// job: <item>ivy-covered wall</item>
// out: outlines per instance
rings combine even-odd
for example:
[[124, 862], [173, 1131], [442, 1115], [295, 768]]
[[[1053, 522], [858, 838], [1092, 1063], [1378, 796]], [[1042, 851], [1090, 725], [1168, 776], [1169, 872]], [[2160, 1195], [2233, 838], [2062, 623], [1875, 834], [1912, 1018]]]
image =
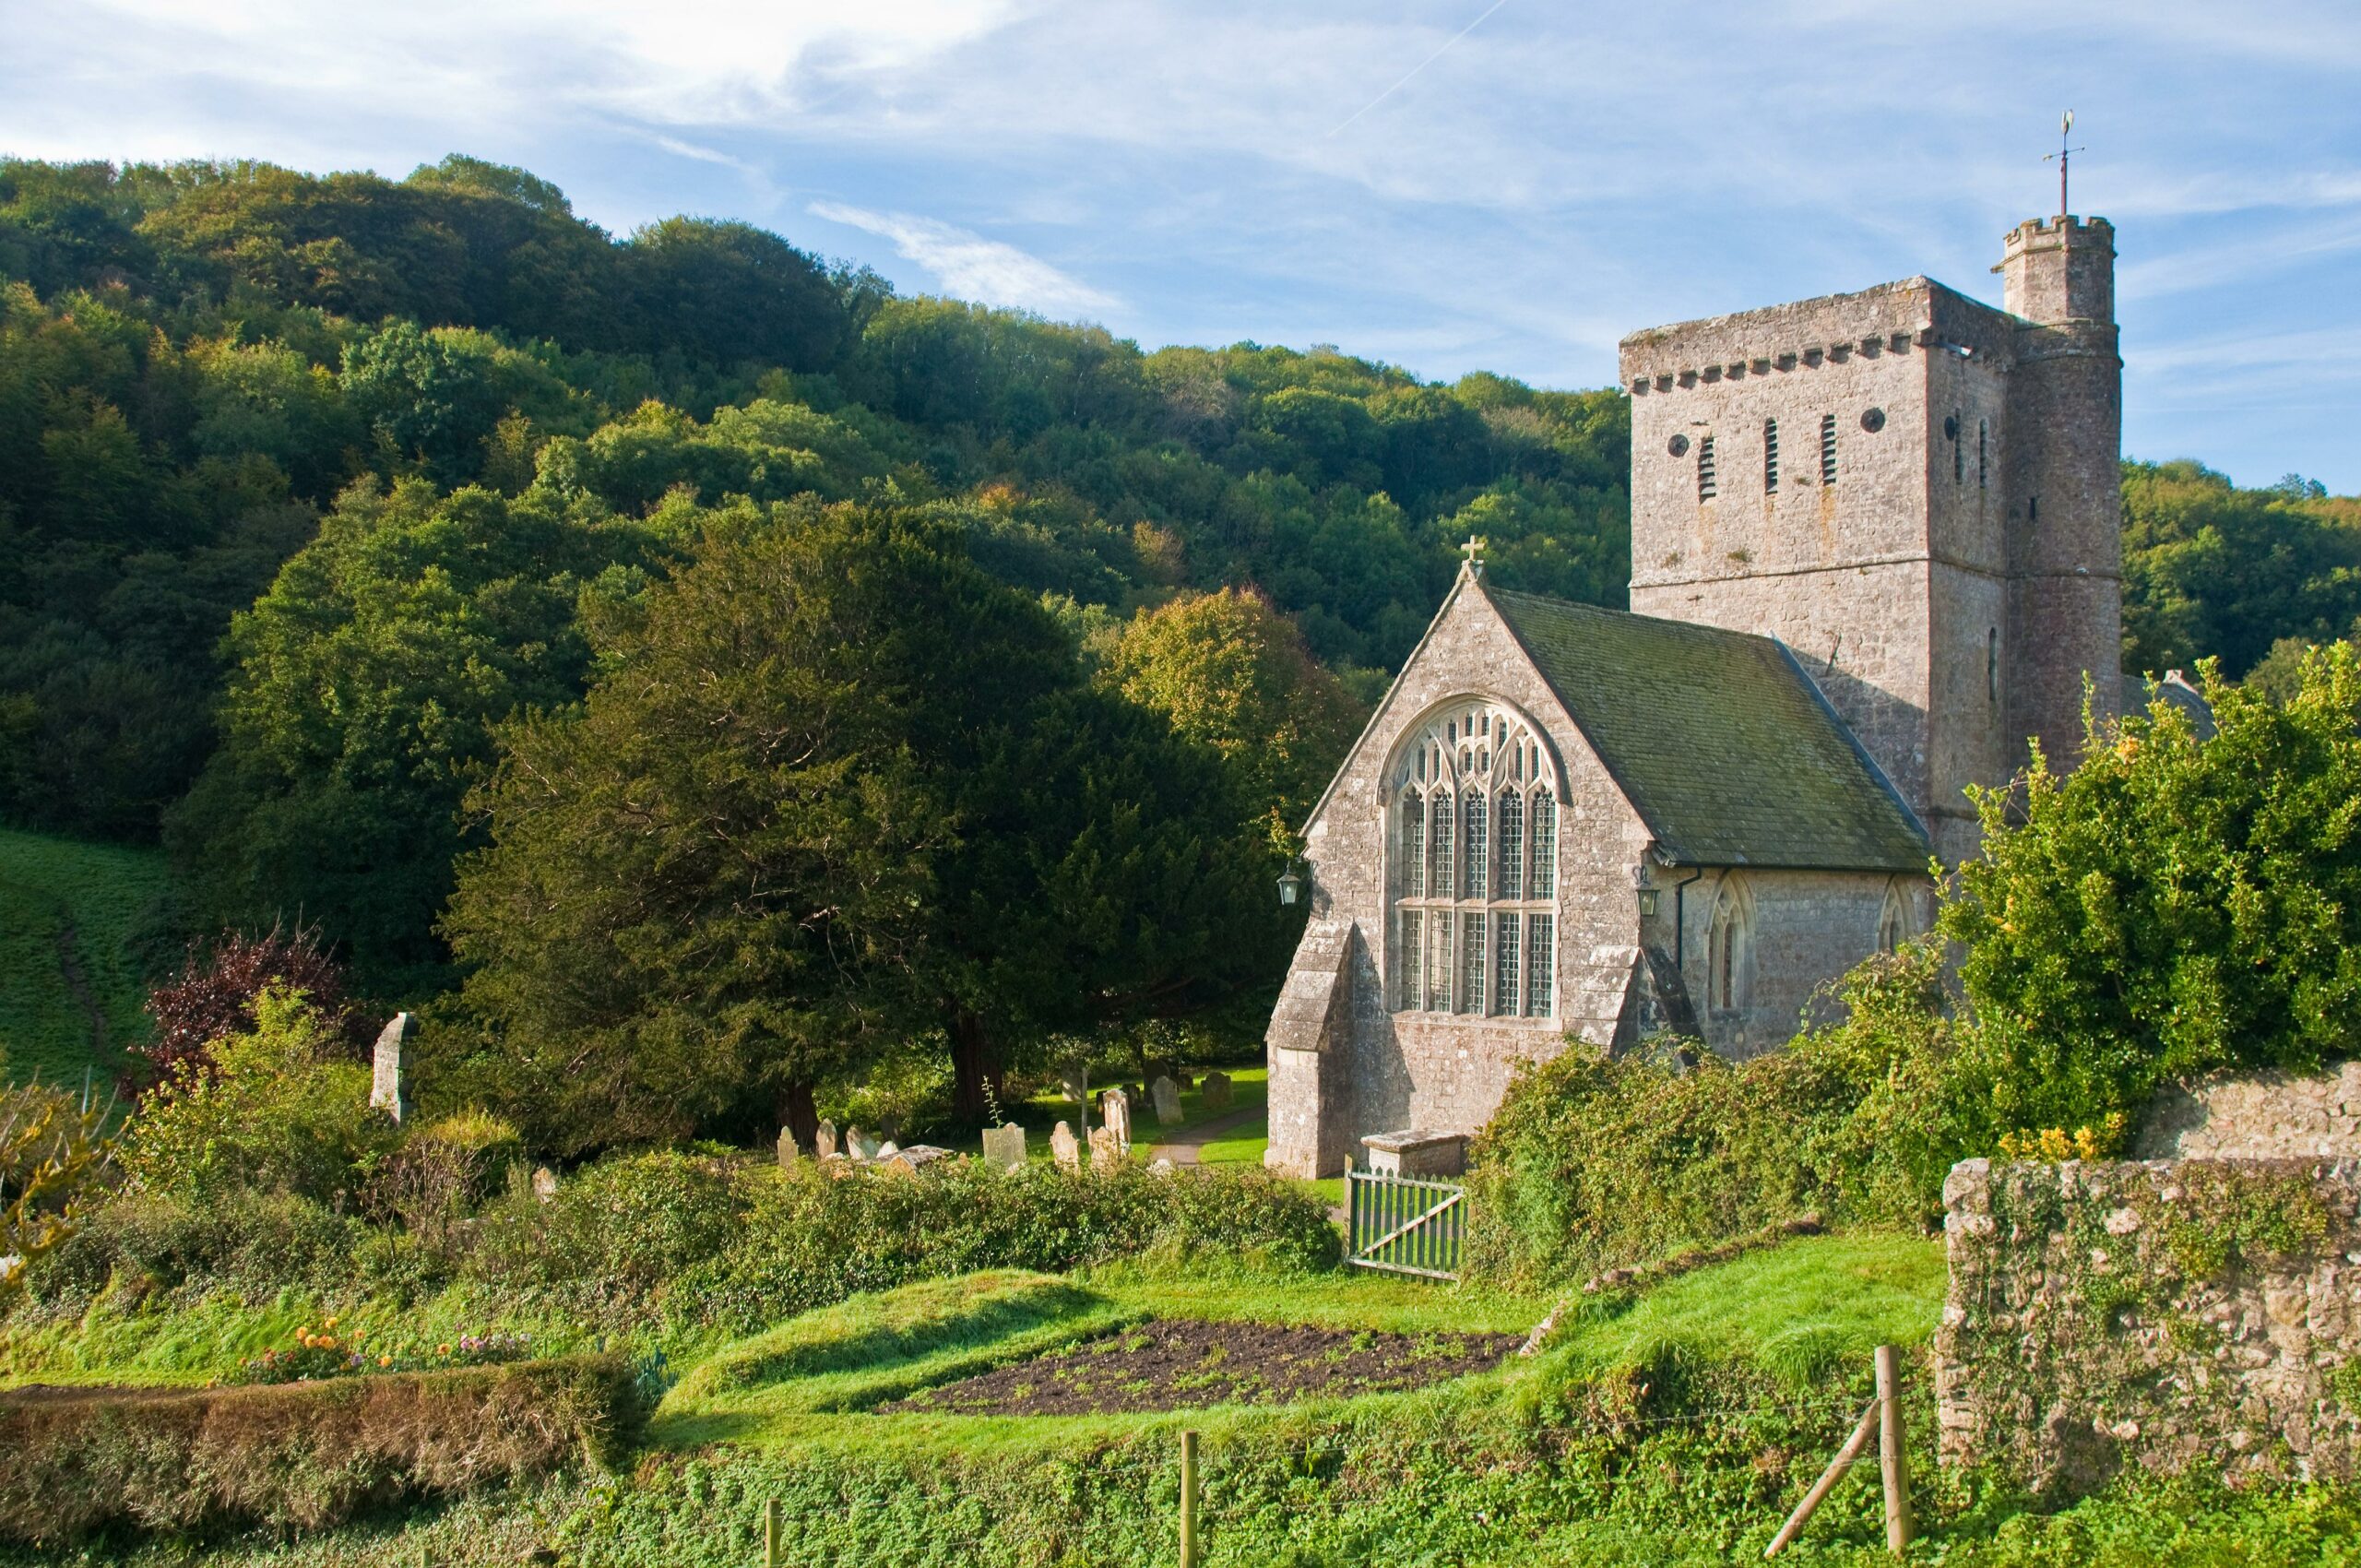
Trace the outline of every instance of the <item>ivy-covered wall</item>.
[[2078, 1495], [2127, 1467], [2170, 1472], [2213, 1464], [2235, 1479], [2272, 1475], [2352, 1479], [2361, 1442], [2361, 1161], [2316, 1159], [2187, 1160], [2110, 1163], [1977, 1161], [1956, 1165], [1945, 1186], [1951, 1291], [1936, 1343], [1941, 1449], [1946, 1462], [1997, 1467], [2047, 1496]]

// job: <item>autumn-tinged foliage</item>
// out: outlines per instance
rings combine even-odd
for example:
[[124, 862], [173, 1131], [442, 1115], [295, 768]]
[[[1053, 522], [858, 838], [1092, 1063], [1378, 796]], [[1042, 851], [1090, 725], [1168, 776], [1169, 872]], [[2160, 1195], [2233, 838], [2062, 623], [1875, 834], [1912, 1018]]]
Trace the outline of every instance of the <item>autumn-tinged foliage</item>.
[[228, 931], [208, 945], [191, 944], [178, 975], [152, 988], [146, 1005], [155, 1034], [140, 1051], [165, 1076], [185, 1063], [201, 1069], [209, 1065], [208, 1049], [216, 1040], [254, 1028], [257, 999], [272, 985], [300, 992], [326, 1028], [358, 1045], [368, 1026], [349, 1002], [344, 967], [324, 947], [317, 926], [293, 930], [275, 926], [261, 936]]

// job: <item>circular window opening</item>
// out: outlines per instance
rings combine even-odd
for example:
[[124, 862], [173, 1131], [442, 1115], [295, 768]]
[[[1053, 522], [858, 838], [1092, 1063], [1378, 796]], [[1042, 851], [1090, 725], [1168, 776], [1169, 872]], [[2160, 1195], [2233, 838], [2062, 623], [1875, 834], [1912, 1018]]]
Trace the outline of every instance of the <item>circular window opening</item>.
[[1686, 455], [1690, 447], [1689, 438], [1684, 434], [1677, 434], [1670, 437], [1667, 445], [1668, 454], [1677, 458]]
[[1885, 416], [1881, 409], [1870, 408], [1860, 415], [1860, 426], [1866, 433], [1874, 434], [1884, 428]]

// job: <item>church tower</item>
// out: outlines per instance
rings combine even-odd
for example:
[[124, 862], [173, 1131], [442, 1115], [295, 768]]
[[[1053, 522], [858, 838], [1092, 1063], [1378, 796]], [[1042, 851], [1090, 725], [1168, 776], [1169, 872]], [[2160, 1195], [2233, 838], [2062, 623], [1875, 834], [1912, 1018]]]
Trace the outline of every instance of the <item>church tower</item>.
[[2023, 223], [2004, 241], [2005, 311], [1924, 279], [1632, 334], [1619, 346], [1623, 384], [1632, 392], [1632, 610], [1776, 637], [1793, 651], [1952, 863], [1974, 854], [1977, 834], [1965, 787], [2002, 781], [2025, 762], [2031, 739], [2061, 766], [2076, 754], [2085, 675], [2103, 715], [2119, 703], [2119, 363], [2112, 309], [2113, 231], [2105, 220], [2063, 218]]

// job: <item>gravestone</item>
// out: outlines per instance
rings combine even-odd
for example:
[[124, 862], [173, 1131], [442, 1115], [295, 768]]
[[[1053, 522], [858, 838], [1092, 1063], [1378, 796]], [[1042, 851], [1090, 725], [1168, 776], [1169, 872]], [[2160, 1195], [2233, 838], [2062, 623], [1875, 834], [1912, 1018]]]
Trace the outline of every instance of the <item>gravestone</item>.
[[880, 1149], [879, 1139], [855, 1125], [848, 1128], [845, 1136], [846, 1150], [854, 1162], [873, 1162], [878, 1157]]
[[1216, 1111], [1228, 1109], [1233, 1101], [1232, 1084], [1228, 1075], [1218, 1072], [1206, 1074], [1202, 1089], [1202, 1103], [1207, 1111]]
[[817, 1125], [814, 1141], [814, 1157], [816, 1160], [825, 1160], [837, 1158], [840, 1152], [836, 1128], [832, 1121], [823, 1120]]
[[1080, 1166], [1080, 1147], [1067, 1123], [1061, 1121], [1056, 1125], [1050, 1136], [1050, 1147], [1054, 1160], [1060, 1170], [1068, 1172], [1079, 1171]]
[[1170, 1076], [1158, 1075], [1150, 1086], [1150, 1091], [1158, 1123], [1169, 1126], [1178, 1124], [1182, 1116], [1180, 1087]]
[[1091, 1130], [1089, 1136], [1091, 1166], [1094, 1172], [1102, 1173], [1111, 1172], [1123, 1157], [1111, 1129], [1103, 1125]]
[[1111, 1087], [1102, 1093], [1100, 1104], [1102, 1125], [1112, 1133], [1120, 1150], [1128, 1151], [1133, 1140], [1130, 1099], [1121, 1087]]
[[1060, 1075], [1066, 1098], [1079, 1103], [1083, 1101], [1087, 1092], [1087, 1072], [1086, 1068], [1061, 1068]]
[[386, 1109], [396, 1123], [402, 1121], [406, 1111], [402, 1092], [402, 1047], [414, 1028], [413, 1015], [400, 1011], [386, 1024], [376, 1039], [374, 1051], [372, 1089], [369, 1101], [370, 1107]]
[[882, 1162], [889, 1160], [901, 1152], [900, 1146], [896, 1141], [889, 1137], [879, 1145], [872, 1158]]
[[558, 1186], [557, 1176], [546, 1166], [535, 1170], [532, 1178], [532, 1190], [537, 1200], [544, 1204], [553, 1201]]
[[881, 1151], [881, 1169], [896, 1174], [915, 1176], [944, 1161], [955, 1160], [951, 1151], [933, 1146], [920, 1144], [895, 1149], [890, 1155]]
[[997, 1169], [1011, 1170], [1022, 1169], [1027, 1158], [1026, 1136], [1024, 1129], [1017, 1124], [1009, 1123], [986, 1129], [983, 1134], [983, 1158], [988, 1166]]
[[1159, 1157], [1151, 1163], [1149, 1170], [1151, 1174], [1162, 1177], [1169, 1177], [1174, 1174], [1176, 1168], [1173, 1161], [1169, 1157]]
[[793, 1170], [800, 1161], [801, 1150], [791, 1127], [782, 1126], [777, 1141], [777, 1156], [779, 1166], [782, 1170]]

